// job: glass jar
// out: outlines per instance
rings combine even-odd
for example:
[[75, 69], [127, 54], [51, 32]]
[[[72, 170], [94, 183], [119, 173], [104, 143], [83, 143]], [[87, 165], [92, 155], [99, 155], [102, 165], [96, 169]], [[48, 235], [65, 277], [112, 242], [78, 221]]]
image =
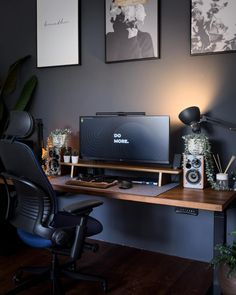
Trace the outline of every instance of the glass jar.
[[229, 190], [228, 179], [228, 174], [224, 173], [220, 173], [216, 174], [216, 188], [219, 190]]

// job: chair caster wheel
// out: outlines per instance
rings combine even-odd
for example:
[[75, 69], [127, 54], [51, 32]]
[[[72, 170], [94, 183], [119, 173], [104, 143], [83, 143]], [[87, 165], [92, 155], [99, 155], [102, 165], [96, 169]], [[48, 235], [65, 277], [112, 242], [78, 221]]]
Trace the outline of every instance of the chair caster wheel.
[[104, 292], [107, 292], [108, 289], [107, 282], [105, 281], [102, 282], [102, 287]]
[[15, 274], [12, 279], [15, 285], [20, 284], [22, 282], [23, 272], [24, 271], [18, 270]]
[[99, 249], [99, 245], [98, 244], [94, 244], [92, 250], [95, 254]]

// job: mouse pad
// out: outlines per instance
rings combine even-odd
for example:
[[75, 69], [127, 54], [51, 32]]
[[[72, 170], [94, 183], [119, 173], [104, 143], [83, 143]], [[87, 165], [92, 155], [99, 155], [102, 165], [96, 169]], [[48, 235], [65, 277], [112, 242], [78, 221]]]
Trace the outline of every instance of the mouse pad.
[[115, 192], [131, 194], [147, 196], [157, 196], [179, 185], [179, 183], [169, 183], [159, 187], [155, 185], [138, 184], [134, 184], [132, 188], [126, 189], [120, 189], [117, 185], [111, 188], [108, 188]]

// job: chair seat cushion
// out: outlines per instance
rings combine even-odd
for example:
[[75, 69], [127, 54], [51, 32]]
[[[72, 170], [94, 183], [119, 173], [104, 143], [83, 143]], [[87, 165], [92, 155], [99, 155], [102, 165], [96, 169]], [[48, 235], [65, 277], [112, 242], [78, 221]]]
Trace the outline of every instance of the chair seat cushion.
[[[32, 247], [39, 248], [49, 248], [53, 245], [52, 244], [51, 240], [45, 239], [39, 236], [32, 234], [29, 233], [19, 228], [18, 227], [17, 232], [21, 240], [26, 244]], [[79, 224], [80, 222], [80, 218], [79, 216], [75, 216], [63, 212], [59, 212], [59, 213], [55, 215], [52, 225], [55, 228], [63, 228], [75, 226]], [[88, 217], [86, 235], [88, 237], [94, 235], [95, 235], [101, 232], [103, 228], [101, 223], [95, 219], [91, 217]]]
[[51, 241], [46, 239], [44, 239], [36, 235], [31, 234], [23, 230], [18, 228], [17, 231], [18, 234], [21, 240], [26, 244], [32, 247], [39, 248], [50, 248], [52, 245]]
[[[55, 228], [63, 228], [76, 226], [76, 225], [80, 224], [80, 216], [72, 215], [68, 213], [64, 212], [58, 212], [54, 217], [53, 221], [51, 225], [51, 226]], [[87, 222], [86, 236], [88, 237], [99, 233], [103, 230], [103, 226], [102, 225], [99, 221], [94, 218], [89, 216]]]

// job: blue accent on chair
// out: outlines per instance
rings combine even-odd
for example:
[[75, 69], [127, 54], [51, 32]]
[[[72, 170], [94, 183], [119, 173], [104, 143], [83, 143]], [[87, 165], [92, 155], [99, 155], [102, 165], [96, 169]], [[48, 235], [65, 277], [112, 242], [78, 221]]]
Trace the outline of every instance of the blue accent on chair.
[[22, 241], [26, 244], [32, 247], [39, 248], [50, 248], [52, 246], [52, 242], [50, 240], [44, 239], [36, 235], [31, 234], [21, 229], [17, 229], [17, 232]]

